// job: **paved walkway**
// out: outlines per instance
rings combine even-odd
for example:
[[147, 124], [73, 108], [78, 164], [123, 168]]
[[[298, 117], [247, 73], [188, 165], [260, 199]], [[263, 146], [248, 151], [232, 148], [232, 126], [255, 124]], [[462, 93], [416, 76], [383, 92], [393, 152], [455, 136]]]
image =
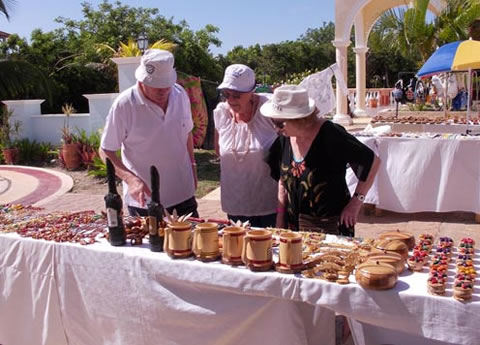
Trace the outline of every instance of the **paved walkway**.
[[73, 180], [67, 175], [56, 171], [39, 168], [22, 166], [0, 166], [0, 204], [7, 203], [13, 203], [30, 204], [36, 206], [41, 206], [54, 200], [71, 190], [73, 186]]

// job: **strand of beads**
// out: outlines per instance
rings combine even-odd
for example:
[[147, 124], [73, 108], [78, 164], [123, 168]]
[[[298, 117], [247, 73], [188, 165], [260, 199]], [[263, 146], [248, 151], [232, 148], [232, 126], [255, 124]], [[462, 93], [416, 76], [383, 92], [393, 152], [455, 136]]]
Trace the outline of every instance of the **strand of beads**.
[[9, 232], [16, 231], [15, 223], [16, 224], [27, 221], [35, 217], [41, 209], [36, 207], [30, 206], [26, 206], [19, 204], [4, 204], [0, 206], [0, 232]]
[[34, 239], [40, 239], [58, 242], [76, 242], [84, 245], [95, 243], [97, 236], [106, 232], [106, 221], [104, 216], [96, 214], [94, 211], [84, 211], [73, 213], [56, 213], [38, 216], [21, 223], [12, 224], [16, 232], [23, 237], [30, 237]]
[[476, 272], [473, 266], [473, 261], [475, 241], [470, 238], [463, 238], [458, 248], [459, 252], [456, 262], [456, 268], [457, 272], [453, 287], [453, 296], [456, 300], [465, 301], [472, 299], [473, 288], [476, 275]]

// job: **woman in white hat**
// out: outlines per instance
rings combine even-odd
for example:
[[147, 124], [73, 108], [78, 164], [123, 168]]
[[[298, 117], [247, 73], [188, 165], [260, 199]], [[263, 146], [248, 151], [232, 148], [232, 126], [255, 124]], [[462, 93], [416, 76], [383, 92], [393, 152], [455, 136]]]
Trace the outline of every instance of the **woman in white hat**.
[[277, 183], [270, 175], [270, 170], [264, 159], [271, 145], [278, 136], [271, 120], [261, 116], [259, 109], [268, 99], [266, 94], [254, 94], [255, 74], [247, 65], [235, 64], [226, 68], [223, 81], [218, 88], [225, 102], [220, 102], [214, 111], [215, 129], [216, 127], [215, 143], [216, 151], [220, 158], [221, 170], [221, 198], [222, 208], [231, 220], [244, 222], [249, 221], [251, 225], [259, 227], [274, 226], [276, 219]]
[[[272, 177], [279, 180], [277, 227], [286, 227], [296, 230], [313, 230], [352, 236], [360, 208], [367, 192], [372, 184], [378, 169], [380, 161], [371, 150], [346, 131], [343, 127], [318, 117], [314, 101], [308, 97], [307, 89], [294, 85], [286, 85], [276, 89], [271, 100], [265, 103], [261, 108], [261, 112], [265, 117], [273, 119], [275, 125], [281, 134], [272, 146], [267, 160], [271, 168]], [[348, 165], [352, 167], [359, 180], [353, 197], [351, 197], [345, 180], [345, 174]]]

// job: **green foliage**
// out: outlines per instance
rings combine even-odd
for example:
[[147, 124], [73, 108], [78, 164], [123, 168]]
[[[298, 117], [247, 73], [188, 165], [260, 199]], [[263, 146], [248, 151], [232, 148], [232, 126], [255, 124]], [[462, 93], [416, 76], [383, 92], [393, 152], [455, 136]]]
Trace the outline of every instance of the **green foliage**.
[[[138, 46], [137, 42], [133, 38], [129, 38], [127, 43], [120, 42], [120, 46], [117, 50], [106, 44], [97, 44], [97, 52], [102, 53], [106, 51], [111, 53], [114, 57], [134, 57], [141, 56], [142, 52]], [[176, 44], [167, 41], [162, 39], [148, 46], [149, 49], [158, 49], [167, 50], [173, 52], [177, 48]]]
[[468, 27], [478, 18], [480, 18], [480, 2], [477, 0], [449, 0], [446, 4], [447, 6], [435, 20], [435, 26], [440, 29], [438, 31], [437, 43], [439, 46], [453, 41], [461, 40], [465, 40], [469, 38]]
[[[107, 176], [107, 172], [106, 165], [103, 161], [99, 156], [95, 156], [92, 160], [92, 163], [89, 168], [88, 175], [100, 178], [106, 178]], [[116, 150], [116, 154], [120, 159], [121, 155], [121, 151], [119, 149], [117, 152]]]
[[239, 46], [228, 52], [226, 56], [220, 56], [219, 61], [223, 68], [232, 63], [240, 63], [248, 65], [255, 70], [258, 80], [264, 83], [273, 84], [281, 83], [287, 79], [289, 75], [300, 74], [307, 70], [322, 70], [335, 62], [335, 49], [331, 42], [334, 38], [334, 24], [330, 22], [317, 29], [308, 29], [307, 32], [298, 39], [294, 41], [286, 41], [275, 44], [269, 44], [261, 46], [257, 44], [246, 48]]
[[218, 80], [221, 76], [221, 72], [209, 50], [210, 45], [220, 46], [221, 42], [215, 35], [219, 29], [212, 25], [207, 25], [202, 29], [195, 31], [191, 30], [186, 22], [174, 23], [172, 19], [168, 19], [158, 14], [158, 9], [129, 7], [118, 1], [111, 3], [105, 0], [95, 10], [89, 3], [82, 3], [83, 20], [74, 20], [62, 17], [55, 19], [64, 26], [59, 30], [68, 41], [71, 50], [82, 51], [83, 55], [77, 59], [85, 59], [89, 61], [103, 61], [112, 54], [112, 51], [97, 52], [98, 43], [117, 48], [121, 42], [127, 42], [129, 38], [136, 37], [145, 32], [150, 42], [156, 42], [163, 39], [178, 46], [175, 56], [177, 70], [212, 80]]
[[480, 3], [476, 0], [446, 0], [446, 7], [433, 22], [429, 22], [427, 18], [428, 6], [431, 0], [416, 0], [413, 7], [406, 8], [402, 7], [390, 10], [384, 13], [377, 22], [374, 27], [373, 31], [379, 35], [379, 44], [385, 47], [393, 53], [399, 53], [405, 58], [416, 62], [417, 70], [430, 57], [437, 47], [449, 42], [467, 39], [468, 35], [467, 31], [469, 26], [474, 20], [480, 16]]
[[7, 109], [6, 107], [2, 106], [0, 109], [0, 148], [5, 149], [15, 147], [15, 143], [13, 137], [19, 134], [21, 130], [21, 122], [17, 120], [12, 120], [13, 115], [13, 111]]
[[91, 169], [94, 165], [95, 160], [98, 156], [98, 150], [100, 146], [101, 137], [99, 132], [92, 132], [89, 136], [85, 129], [76, 128], [77, 133], [76, 135], [76, 139], [79, 146], [80, 155], [82, 159], [82, 163], [87, 169]]
[[40, 143], [35, 140], [31, 141], [27, 138], [16, 140], [15, 147], [19, 148], [20, 154], [19, 164], [40, 166], [44, 165], [50, 161], [53, 157], [53, 147], [50, 143], [46, 142], [42, 142]]
[[469, 26], [469, 36], [474, 40], [480, 41], [480, 17], [474, 20], [473, 20]]
[[90, 176], [93, 176], [99, 178], [106, 178], [107, 176], [106, 164], [99, 158], [101, 157], [96, 157], [93, 159], [93, 163], [87, 174]]
[[304, 79], [310, 75], [315, 73], [318, 72], [318, 68], [313, 70], [306, 70], [302, 72], [298, 73], [295, 73], [288, 75], [285, 81], [281, 81], [280, 84], [293, 84], [298, 85]]
[[50, 82], [44, 73], [37, 66], [26, 61], [11, 59], [0, 59], [0, 99], [20, 99], [43, 98], [47, 99], [48, 103], [52, 101], [51, 85]]

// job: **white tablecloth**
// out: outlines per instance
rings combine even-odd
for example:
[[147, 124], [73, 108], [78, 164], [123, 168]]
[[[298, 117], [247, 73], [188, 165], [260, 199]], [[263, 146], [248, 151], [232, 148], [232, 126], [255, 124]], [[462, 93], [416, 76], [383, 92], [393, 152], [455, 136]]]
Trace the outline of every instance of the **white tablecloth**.
[[[466, 211], [480, 213], [480, 140], [443, 139], [419, 138], [397, 138], [383, 137], [377, 138], [359, 137], [359, 139], [374, 150], [379, 156], [381, 160], [381, 165], [374, 184], [367, 195], [366, 202], [371, 203], [382, 209], [398, 212], [417, 212], [430, 211], [435, 212]], [[348, 171], [346, 176], [349, 187], [352, 193], [357, 181], [352, 172]]]
[[301, 279], [276, 273], [254, 273], [244, 268], [234, 268], [217, 263], [204, 263], [193, 260], [173, 260], [163, 253], [153, 253], [146, 247], [112, 247], [107, 243], [84, 246], [73, 244], [62, 244], [22, 238], [11, 234], [0, 236], [0, 344], [84, 345], [231, 344], [259, 345], [272, 344], [324, 344], [335, 345], [334, 310], [324, 307], [328, 299], [311, 304], [302, 299], [303, 289], [300, 285]]
[[455, 123], [449, 124], [424, 124], [394, 123], [390, 122], [388, 123], [376, 123], [372, 125], [375, 127], [389, 125], [393, 132], [417, 132], [444, 133], [448, 133], [465, 134], [468, 129], [477, 132], [480, 126], [476, 125], [456, 124]]
[[464, 304], [456, 301], [451, 297], [451, 282], [445, 298], [431, 296], [426, 293], [426, 273], [404, 273], [394, 289], [386, 291], [365, 290], [355, 284], [341, 285], [272, 272], [254, 273], [242, 267], [234, 268], [217, 263], [204, 263], [192, 260], [172, 260], [163, 253], [151, 253], [147, 247], [111, 247], [107, 242], [88, 246], [55, 243], [21, 238], [14, 234], [0, 234], [0, 344], [73, 344], [77, 345], [116, 344], [334, 344], [334, 311], [366, 325], [373, 325], [390, 330], [399, 330], [411, 336], [462, 344], [478, 345], [480, 334], [480, 298], [477, 281], [473, 302]]

